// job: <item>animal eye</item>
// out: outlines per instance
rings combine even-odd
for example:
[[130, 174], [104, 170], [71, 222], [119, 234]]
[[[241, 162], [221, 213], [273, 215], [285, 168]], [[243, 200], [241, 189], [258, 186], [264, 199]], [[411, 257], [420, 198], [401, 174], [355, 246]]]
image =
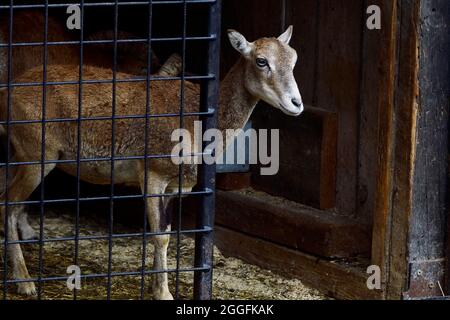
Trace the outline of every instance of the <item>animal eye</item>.
[[268, 61], [266, 59], [262, 58], [257, 58], [256, 61], [257, 66], [263, 68], [267, 66], [268, 65]]

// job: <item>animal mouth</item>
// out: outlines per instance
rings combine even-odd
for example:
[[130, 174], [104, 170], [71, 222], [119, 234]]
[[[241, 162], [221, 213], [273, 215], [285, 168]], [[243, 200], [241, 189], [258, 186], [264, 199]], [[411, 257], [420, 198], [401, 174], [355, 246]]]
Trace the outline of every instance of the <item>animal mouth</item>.
[[279, 106], [282, 111], [286, 114], [290, 116], [299, 116], [302, 112], [301, 108], [297, 108], [298, 110], [297, 112], [293, 112], [284, 107], [281, 103]]

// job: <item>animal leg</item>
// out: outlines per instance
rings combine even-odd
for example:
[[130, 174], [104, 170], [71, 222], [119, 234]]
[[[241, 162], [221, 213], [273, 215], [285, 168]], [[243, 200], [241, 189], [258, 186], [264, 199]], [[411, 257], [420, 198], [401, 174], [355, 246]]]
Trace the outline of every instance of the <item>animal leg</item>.
[[[150, 197], [146, 199], [147, 203], [147, 214], [151, 232], [167, 232], [171, 230], [170, 222], [166, 221], [163, 202], [161, 198], [157, 197]], [[153, 270], [167, 270], [167, 252], [170, 239], [170, 235], [158, 235], [152, 236], [152, 240], [154, 247], [154, 253]], [[173, 297], [168, 288], [168, 277], [167, 272], [158, 273], [153, 274], [152, 290], [154, 299], [159, 300], [173, 300]], [[167, 183], [156, 175], [148, 174], [147, 191], [150, 194], [163, 194], [166, 188]], [[142, 190], [144, 190], [143, 186], [145, 182], [141, 182]]]
[[21, 239], [24, 240], [29, 240], [38, 239], [38, 235], [29, 223], [28, 219], [28, 215], [24, 207], [23, 207], [21, 211], [21, 213], [18, 218], [18, 226], [20, 233]]
[[[31, 278], [28, 272], [21, 247], [17, 242], [13, 244], [8, 244], [8, 257], [12, 263], [12, 274], [14, 279], [19, 280], [26, 280]], [[19, 240], [18, 227], [18, 221], [19, 217], [22, 213], [20, 211], [21, 207], [11, 207], [11, 209], [8, 213], [8, 230], [7, 235], [8, 241], [14, 241], [14, 242]], [[20, 294], [31, 295], [36, 295], [36, 289], [34, 284], [31, 280], [30, 282], [22, 282], [18, 283], [18, 291]]]
[[[41, 171], [40, 166], [23, 166], [18, 169], [12, 183], [9, 188], [8, 197], [11, 202], [26, 200], [41, 182]], [[21, 247], [19, 243], [15, 243], [13, 244], [8, 244], [8, 256], [10, 259], [12, 266], [13, 279], [25, 280], [30, 279]], [[8, 241], [14, 242], [19, 241], [19, 231], [20, 225], [26, 217], [24, 218], [23, 206], [16, 206], [12, 205], [8, 211], [8, 215], [6, 217], [8, 224], [8, 228], [7, 237]], [[31, 280], [30, 282], [22, 282], [18, 283], [18, 292], [22, 294], [31, 295], [36, 295], [36, 289], [34, 284]], [[45, 174], [46, 175], [56, 166], [54, 165], [46, 165]], [[5, 213], [5, 207], [3, 205], [1, 209], [3, 216]]]

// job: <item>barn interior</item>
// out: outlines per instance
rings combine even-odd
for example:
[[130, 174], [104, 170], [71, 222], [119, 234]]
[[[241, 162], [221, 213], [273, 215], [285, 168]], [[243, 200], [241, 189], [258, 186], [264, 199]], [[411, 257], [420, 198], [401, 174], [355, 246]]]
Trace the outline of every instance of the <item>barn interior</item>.
[[[365, 18], [363, 4], [334, 1], [317, 2], [313, 1], [240, 1], [228, 0], [223, 3], [222, 27], [221, 74], [222, 78], [238, 59], [238, 55], [229, 44], [225, 31], [231, 28], [242, 32], [249, 41], [262, 37], [280, 35], [289, 24], [294, 26], [294, 35], [290, 45], [298, 51], [299, 60], [294, 72], [307, 110], [298, 118], [291, 118], [263, 103], [258, 106], [251, 119], [254, 128], [280, 129], [280, 170], [276, 176], [261, 176], [257, 165], [251, 166], [248, 172], [220, 172], [217, 177], [216, 234], [217, 244], [225, 253], [279, 272], [289, 271], [291, 276], [303, 278], [305, 271], [300, 267], [286, 266], [288, 260], [309, 258], [339, 267], [343, 273], [354, 267], [361, 281], [365, 270], [370, 263], [375, 180], [374, 160], [377, 156], [377, 110], [366, 101], [362, 87], [372, 85], [364, 81], [365, 63], [361, 24]], [[153, 5], [151, 31], [153, 38], [174, 38], [183, 36], [184, 4], [175, 1], [169, 5]], [[149, 14], [147, 6], [119, 6], [118, 31], [126, 32], [124, 37], [148, 38]], [[109, 31], [109, 40], [113, 37], [114, 23], [114, 6], [86, 6], [84, 13], [83, 26], [85, 39], [98, 32]], [[57, 170], [45, 180], [46, 199], [69, 198], [76, 195], [77, 180]], [[186, 12], [186, 34], [189, 38], [206, 36], [208, 4], [188, 4]], [[206, 49], [203, 41], [186, 41], [185, 54], [186, 74], [204, 75]], [[115, 222], [131, 225], [141, 225], [143, 205], [140, 201], [125, 201], [115, 204]], [[182, 55], [183, 41], [153, 41], [152, 49], [162, 64], [173, 52]], [[140, 51], [142, 66], [146, 65], [147, 44], [121, 43], [118, 47], [118, 59], [134, 59], [136, 55], [128, 52]], [[109, 201], [84, 204], [83, 212], [104, 215], [105, 223], [108, 218]], [[183, 222], [186, 228], [195, 222], [196, 198], [185, 200]], [[82, 196], [100, 196], [109, 194], [109, 188], [82, 183]], [[281, 250], [278, 257], [269, 260], [252, 241], [262, 241]], [[49, 8], [49, 15], [64, 23], [69, 15], [65, 12], [66, 7]], [[102, 51], [113, 61], [113, 44], [87, 44]], [[318, 279], [306, 279], [306, 283], [319, 281], [323, 271], [319, 264], [315, 272], [320, 275]], [[135, 194], [138, 190], [123, 188], [116, 191], [125, 194]], [[71, 30], [68, 35], [73, 39], [80, 39], [79, 30]], [[119, 213], [131, 206], [136, 209], [125, 215]], [[34, 199], [39, 199], [41, 190], [35, 190]], [[336, 292], [325, 292], [334, 297]]]

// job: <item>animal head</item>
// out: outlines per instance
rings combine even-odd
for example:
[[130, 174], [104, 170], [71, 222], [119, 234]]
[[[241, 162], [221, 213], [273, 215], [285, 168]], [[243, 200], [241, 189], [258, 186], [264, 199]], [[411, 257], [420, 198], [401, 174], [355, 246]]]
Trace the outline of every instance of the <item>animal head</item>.
[[252, 95], [291, 116], [298, 116], [303, 112], [304, 108], [301, 95], [294, 77], [293, 70], [297, 61], [297, 52], [288, 45], [292, 36], [293, 28], [291, 25], [284, 33], [277, 38], [262, 38], [252, 42], [248, 42], [244, 36], [235, 30], [228, 30], [228, 36], [232, 46], [245, 58], [245, 87]]

